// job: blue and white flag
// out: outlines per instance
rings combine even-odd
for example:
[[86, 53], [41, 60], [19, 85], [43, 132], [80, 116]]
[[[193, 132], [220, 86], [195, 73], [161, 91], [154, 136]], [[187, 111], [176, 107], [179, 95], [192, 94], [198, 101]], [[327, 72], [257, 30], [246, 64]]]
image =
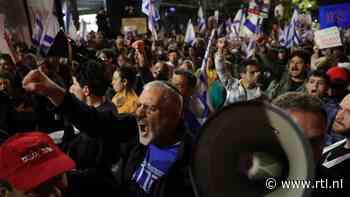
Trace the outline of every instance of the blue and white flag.
[[301, 43], [301, 39], [299, 33], [297, 29], [298, 23], [299, 12], [297, 8], [295, 8], [293, 14], [292, 19], [291, 17], [291, 22], [285, 27], [284, 32], [284, 47], [289, 48], [293, 47], [294, 45], [298, 45]]
[[229, 18], [225, 21], [225, 30], [227, 34], [228, 34], [232, 32], [231, 26], [232, 28], [232, 21], [231, 17]]
[[44, 31], [44, 19], [38, 15], [35, 16], [35, 20], [32, 36], [32, 41], [34, 45], [39, 46], [40, 46], [40, 44]]
[[256, 47], [256, 39], [253, 35], [252, 37], [250, 37], [249, 43], [247, 47], [245, 53], [246, 51], [246, 59], [249, 59], [254, 55]]
[[66, 35], [68, 35], [68, 37], [76, 41], [78, 37], [77, 31], [73, 21], [73, 18], [68, 4], [65, 4], [64, 14], [65, 14], [64, 20], [65, 28], [64, 27]]
[[142, 12], [148, 16], [152, 16], [154, 18], [152, 19], [156, 21], [160, 20], [160, 15], [158, 10], [155, 5], [156, 1], [157, 0], [143, 0], [142, 3]]
[[191, 19], [189, 19], [186, 30], [185, 39], [184, 37], [184, 42], [188, 44], [193, 45], [194, 42], [196, 37], [195, 38], [195, 33], [193, 25], [191, 21]]
[[244, 23], [244, 31], [246, 36], [249, 37], [250, 37], [258, 32], [258, 27], [259, 29], [258, 25], [259, 17], [254, 15], [249, 15], [251, 16], [248, 16]]
[[204, 17], [202, 6], [200, 6], [198, 10], [197, 26], [199, 31], [199, 32], [203, 32], [206, 28], [206, 21]]
[[253, 36], [258, 32], [263, 19], [260, 15], [260, 9], [254, 0], [251, 0], [249, 3], [249, 7], [247, 11], [247, 15], [245, 21], [244, 21], [241, 34], [245, 37], [249, 37]]
[[152, 33], [156, 41], [158, 36], [157, 37], [156, 25], [158, 20], [160, 20], [160, 15], [158, 10], [156, 9], [155, 4], [156, 1], [154, 0], [143, 0], [142, 3], [142, 12], [148, 16], [148, 28]]
[[211, 106], [210, 97], [208, 93], [208, 79], [206, 71], [206, 67], [210, 50], [214, 37], [216, 33], [216, 29], [212, 30], [210, 38], [208, 42], [204, 58], [203, 57], [202, 64], [200, 70], [199, 77], [197, 93], [196, 95], [199, 100], [200, 100], [204, 107], [204, 109], [202, 115], [201, 114], [200, 118], [202, 122], [207, 119], [212, 108]]
[[56, 36], [59, 31], [59, 24], [57, 19], [55, 15], [50, 14], [46, 19], [45, 21], [44, 18], [37, 15], [35, 21], [35, 27], [34, 25], [32, 40], [33, 44], [37, 46], [39, 53], [39, 51], [46, 55], [54, 41]]
[[42, 39], [40, 43], [40, 47], [41, 51], [45, 54], [47, 54], [54, 41], [56, 36], [59, 31], [59, 24], [56, 16], [55, 16], [51, 14], [47, 17], [46, 22], [44, 28], [44, 33]]
[[231, 31], [234, 32], [237, 37], [241, 36], [240, 35], [241, 29], [241, 27], [245, 20], [245, 15], [242, 9], [239, 9], [236, 14], [232, 23], [231, 27]]
[[150, 10], [150, 0], [142, 0], [142, 8], [141, 8], [143, 13], [147, 15], [148, 17]]

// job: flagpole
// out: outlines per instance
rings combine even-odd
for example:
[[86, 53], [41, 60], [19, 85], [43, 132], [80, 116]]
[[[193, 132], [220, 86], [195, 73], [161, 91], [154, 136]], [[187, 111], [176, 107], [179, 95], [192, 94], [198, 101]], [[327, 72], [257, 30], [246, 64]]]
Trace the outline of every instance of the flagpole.
[[74, 76], [72, 75], [74, 71], [73, 57], [72, 42], [71, 38], [67, 37], [68, 51], [68, 66], [69, 64], [71, 68], [70, 71], [71, 69], [70, 73], [71, 71], [71, 76]]
[[211, 46], [213, 38], [214, 38], [216, 29], [213, 29], [211, 33], [210, 39], [209, 39], [205, 54], [204, 58], [202, 62], [201, 68], [201, 72], [204, 72], [206, 76], [205, 68], [207, 63], [207, 62], [209, 54], [209, 53]]

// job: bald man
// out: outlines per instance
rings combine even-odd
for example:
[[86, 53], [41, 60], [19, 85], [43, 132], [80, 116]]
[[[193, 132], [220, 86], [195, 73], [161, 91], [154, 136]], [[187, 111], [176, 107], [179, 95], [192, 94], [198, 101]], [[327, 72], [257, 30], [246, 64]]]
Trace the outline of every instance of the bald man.
[[38, 70], [33, 70], [23, 79], [23, 86], [27, 91], [39, 94], [47, 97], [57, 108], [60, 112], [90, 136], [105, 139], [115, 139], [116, 148], [119, 148], [120, 143], [129, 142], [134, 138], [135, 143], [129, 143], [124, 151], [116, 168], [111, 169], [115, 179], [116, 184], [120, 187], [120, 196], [137, 196], [141, 194], [145, 196], [194, 196], [190, 181], [186, 180], [188, 176], [187, 172], [188, 160], [186, 152], [188, 152], [188, 146], [190, 138], [185, 135], [185, 130], [181, 119], [183, 104], [182, 97], [176, 89], [170, 85], [160, 81], [156, 81], [146, 84], [139, 98], [136, 112], [136, 116], [124, 115], [120, 115], [116, 116], [111, 113], [99, 112], [83, 103], [48, 78], [45, 74]]
[[334, 143], [326, 148], [325, 147], [324, 158], [322, 165], [324, 168], [324, 172], [333, 180], [338, 180], [342, 185], [336, 188], [333, 192], [334, 196], [350, 196], [350, 173], [348, 168], [350, 167], [350, 93], [340, 102], [340, 108], [337, 113], [333, 125], [333, 129], [335, 133], [343, 136], [347, 139]]

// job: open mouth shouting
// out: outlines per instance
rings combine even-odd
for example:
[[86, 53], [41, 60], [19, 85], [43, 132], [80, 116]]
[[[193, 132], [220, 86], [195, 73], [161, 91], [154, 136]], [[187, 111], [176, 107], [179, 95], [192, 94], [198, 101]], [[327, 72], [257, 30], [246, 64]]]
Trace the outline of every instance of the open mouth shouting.
[[142, 137], [146, 136], [148, 132], [147, 133], [147, 129], [146, 122], [142, 119], [137, 119], [138, 129], [139, 127], [139, 133], [141, 137]]

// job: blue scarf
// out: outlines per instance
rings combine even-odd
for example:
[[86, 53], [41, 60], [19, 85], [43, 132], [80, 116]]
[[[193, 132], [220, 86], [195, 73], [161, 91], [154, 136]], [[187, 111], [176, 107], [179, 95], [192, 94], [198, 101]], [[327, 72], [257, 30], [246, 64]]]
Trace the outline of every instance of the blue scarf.
[[172, 165], [176, 160], [178, 151], [181, 143], [179, 142], [169, 147], [161, 149], [151, 143], [147, 148], [146, 156], [143, 161], [133, 174], [132, 180], [136, 182], [146, 193], [150, 193], [150, 191], [155, 181], [156, 181], [166, 174], [167, 174], [169, 170]]

